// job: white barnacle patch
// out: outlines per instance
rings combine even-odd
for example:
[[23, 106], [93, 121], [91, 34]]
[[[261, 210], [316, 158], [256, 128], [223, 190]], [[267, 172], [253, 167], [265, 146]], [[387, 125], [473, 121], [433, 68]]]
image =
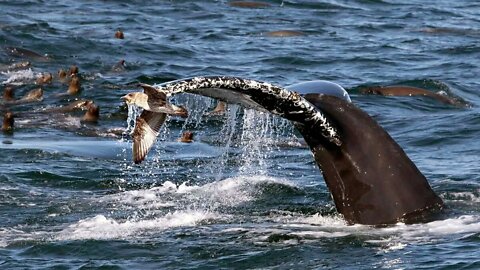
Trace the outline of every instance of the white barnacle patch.
[[290, 107], [289, 111], [285, 111], [286, 108], [270, 108], [270, 112], [280, 116], [297, 115], [303, 114], [305, 117], [305, 122], [312, 122], [312, 124], [319, 126], [322, 131], [322, 135], [332, 142], [339, 145], [340, 143], [337, 132], [333, 126], [323, 114], [323, 113], [307, 101], [297, 93], [269, 83], [235, 77], [219, 76], [214, 76], [210, 77], [195, 77], [180, 81], [171, 82], [161, 85], [155, 87], [158, 89], [164, 91], [171, 95], [184, 92], [190, 92], [201, 93], [200, 89], [226, 89], [244, 94], [251, 97], [254, 96], [256, 91], [272, 96], [277, 99], [285, 101], [287, 105], [295, 108]]
[[301, 110], [297, 111], [289, 111], [289, 114], [305, 114], [305, 111]]

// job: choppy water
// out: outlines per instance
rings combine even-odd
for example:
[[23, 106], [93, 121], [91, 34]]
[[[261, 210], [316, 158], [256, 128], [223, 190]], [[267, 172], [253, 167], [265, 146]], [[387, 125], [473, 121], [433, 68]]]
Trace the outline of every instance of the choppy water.
[[[101, 108], [101, 122], [96, 126], [81, 125], [76, 115], [65, 117], [52, 115], [37, 118], [19, 117], [14, 135], [0, 133], [0, 268], [99, 268], [112, 269], [256, 268], [425, 269], [480, 269], [480, 176], [479, 158], [480, 112], [479, 107], [480, 5], [474, 1], [359, 1], [269, 1], [271, 8], [245, 9], [231, 7], [224, 1], [32, 1], [0, 1], [0, 46], [16, 46], [49, 55], [49, 61], [18, 58], [0, 49], [1, 66], [24, 60], [32, 61], [32, 69], [0, 74], [2, 83], [17, 83], [17, 97], [34, 87], [32, 83], [40, 72], [52, 72], [77, 64], [80, 69], [83, 91], [79, 97], [93, 99]], [[227, 116], [210, 119], [201, 115], [214, 106], [205, 98], [179, 97], [176, 101], [187, 104], [192, 113], [188, 120], [172, 119], [162, 133], [161, 139], [144, 164], [135, 167], [131, 161], [130, 142], [112, 135], [108, 128], [127, 129], [126, 108], [122, 107], [120, 96], [136, 88], [136, 82], [157, 83], [198, 75], [225, 74], [252, 78], [284, 85], [319, 79], [335, 81], [348, 89], [355, 103], [375, 117], [406, 151], [449, 207], [443, 218], [426, 224], [398, 225], [381, 228], [366, 226], [347, 226], [335, 210], [324, 182], [307, 149], [288, 145], [296, 143], [293, 127], [279, 119], [231, 106]], [[456, 108], [425, 98], [362, 96], [357, 93], [361, 86], [403, 84], [441, 91], [469, 102], [469, 108]], [[10, 108], [17, 113], [68, 103], [72, 98], [55, 96], [66, 91], [67, 85], [55, 82], [44, 87], [45, 99], [41, 103], [21, 105]], [[278, 30], [300, 30], [306, 35], [294, 37], [270, 37], [266, 33]], [[183, 129], [194, 130], [196, 142], [189, 144], [175, 142]], [[119, 72], [111, 69], [121, 58], [126, 60], [126, 70]], [[118, 28], [125, 32], [125, 40], [112, 37]]]

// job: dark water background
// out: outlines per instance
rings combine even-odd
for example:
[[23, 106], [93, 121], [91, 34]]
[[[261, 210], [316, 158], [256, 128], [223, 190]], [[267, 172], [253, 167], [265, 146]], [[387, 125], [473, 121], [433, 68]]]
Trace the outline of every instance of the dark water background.
[[[14, 134], [0, 134], [0, 235], [0, 269], [83, 268], [125, 269], [248, 268], [296, 269], [315, 268], [350, 269], [480, 269], [480, 169], [479, 165], [480, 105], [480, 5], [474, 1], [297, 1], [269, 1], [271, 7], [263, 9], [244, 9], [231, 7], [223, 1], [0, 1], [0, 62], [2, 66], [27, 59], [32, 62], [32, 69], [0, 74], [2, 83], [17, 83], [17, 97], [32, 88], [35, 77], [42, 72], [54, 73], [73, 64], [79, 65], [83, 90], [79, 98], [93, 99], [101, 108], [101, 122], [96, 126], [82, 125], [77, 118], [82, 114], [18, 117]], [[192, 114], [187, 120], [171, 119], [145, 163], [139, 166], [132, 165], [129, 141], [112, 135], [107, 129], [127, 127], [126, 116], [120, 97], [135, 88], [135, 82], [158, 83], [190, 76], [213, 74], [236, 75], [284, 85], [318, 79], [331, 80], [344, 86], [351, 94], [353, 102], [368, 112], [396, 139], [429, 180], [433, 188], [445, 201], [448, 209], [441, 219], [430, 223], [410, 225], [400, 224], [383, 228], [364, 226], [347, 226], [336, 212], [323, 180], [307, 148], [288, 145], [296, 142], [293, 128], [282, 120], [232, 106], [226, 116], [210, 119], [201, 115], [215, 104], [206, 98], [180, 97], [175, 101], [187, 104]], [[458, 97], [472, 104], [466, 108], [453, 107], [426, 98], [365, 96], [357, 94], [360, 87], [378, 85], [401, 84], [420, 87]], [[68, 87], [56, 81], [44, 87], [44, 102], [10, 107], [16, 113], [67, 104], [73, 97], [56, 97]], [[49, 61], [10, 56], [4, 46], [23, 47], [49, 56]], [[193, 145], [175, 142], [182, 129], [194, 130], [196, 136]], [[298, 30], [306, 35], [296, 37], [270, 37], [266, 33], [278, 30]], [[119, 72], [111, 69], [121, 58], [126, 60], [127, 68]], [[125, 40], [112, 37], [118, 28], [125, 32]]]

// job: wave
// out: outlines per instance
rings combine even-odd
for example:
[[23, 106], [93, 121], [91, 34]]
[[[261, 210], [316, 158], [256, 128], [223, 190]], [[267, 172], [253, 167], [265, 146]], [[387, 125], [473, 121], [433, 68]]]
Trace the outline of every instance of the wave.
[[74, 224], [69, 226], [53, 238], [58, 241], [69, 240], [95, 239], [99, 240], [112, 239], [124, 239], [132, 236], [136, 237], [144, 233], [155, 231], [157, 232], [171, 228], [187, 226], [194, 226], [202, 222], [209, 220], [213, 220], [217, 218], [217, 214], [206, 211], [176, 211], [165, 215], [165, 216], [149, 220], [143, 220], [133, 221], [135, 220], [117, 221], [112, 218], [108, 218], [103, 215], [98, 215], [94, 217], [81, 220]]
[[239, 176], [201, 185], [192, 185], [187, 182], [177, 185], [171, 181], [167, 181], [160, 186], [148, 189], [128, 191], [103, 197], [99, 200], [119, 202], [129, 206], [155, 208], [156, 207], [168, 207], [173, 206], [182, 207], [190, 205], [194, 202], [198, 205], [205, 208], [217, 210], [223, 207], [230, 207], [239, 205], [243, 203], [257, 199], [259, 194], [259, 190], [265, 190], [260, 187], [267, 187], [271, 184], [294, 188], [297, 186], [286, 180], [264, 176]]

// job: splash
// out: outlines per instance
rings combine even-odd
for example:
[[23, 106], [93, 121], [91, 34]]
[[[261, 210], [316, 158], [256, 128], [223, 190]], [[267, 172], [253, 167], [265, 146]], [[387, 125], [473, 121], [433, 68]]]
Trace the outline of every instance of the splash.
[[117, 194], [106, 196], [100, 200], [103, 201], [121, 205], [125, 208], [138, 209], [145, 209], [154, 212], [158, 210], [174, 207], [177, 210], [194, 205], [201, 209], [207, 209], [211, 211], [215, 211], [220, 210], [225, 207], [234, 207], [255, 200], [261, 192], [259, 187], [272, 184], [290, 187], [296, 187], [294, 184], [284, 179], [273, 178], [268, 176], [262, 177], [257, 177], [238, 176], [201, 185], [191, 184], [187, 182], [177, 185], [170, 181], [166, 181], [160, 186], [144, 189], [127, 191]]
[[153, 232], [164, 231], [172, 228], [194, 226], [203, 221], [215, 219], [217, 214], [204, 211], [175, 211], [158, 218], [147, 220], [141, 220], [137, 221], [133, 220], [119, 221], [112, 218], [108, 218], [103, 215], [98, 215], [94, 217], [81, 220], [75, 224], [71, 225], [59, 233], [54, 239], [61, 241], [66, 240], [73, 240], [96, 239], [102, 240], [109, 239], [127, 239], [132, 237], [136, 237]]
[[6, 84], [21, 85], [32, 82], [33, 81], [41, 74], [35, 74], [32, 70], [31, 68], [28, 69], [16, 71], [12, 71], [2, 72], [2, 74], [7, 76], [8, 78], [4, 81], [1, 83]]
[[219, 133], [218, 137], [219, 141], [223, 144], [221, 151], [221, 155], [215, 160], [214, 160], [210, 166], [212, 173], [217, 181], [224, 178], [224, 170], [225, 170], [230, 156], [230, 152], [232, 145], [234, 142], [234, 137], [236, 133], [237, 129], [237, 120], [240, 109], [238, 105], [228, 105], [228, 109], [226, 113], [226, 118]]
[[252, 110], [245, 110], [243, 117], [243, 122], [240, 139], [241, 153], [241, 159], [243, 163], [239, 170], [241, 175], [264, 175], [268, 174], [269, 158], [269, 153], [273, 150], [278, 149], [278, 143], [285, 134], [288, 140], [292, 139], [294, 136], [289, 127], [291, 127], [287, 120], [282, 119], [271, 114]]
[[123, 138], [132, 134], [135, 127], [135, 123], [136, 119], [141, 113], [141, 109], [135, 105], [129, 104], [128, 107], [127, 126], [123, 133]]

